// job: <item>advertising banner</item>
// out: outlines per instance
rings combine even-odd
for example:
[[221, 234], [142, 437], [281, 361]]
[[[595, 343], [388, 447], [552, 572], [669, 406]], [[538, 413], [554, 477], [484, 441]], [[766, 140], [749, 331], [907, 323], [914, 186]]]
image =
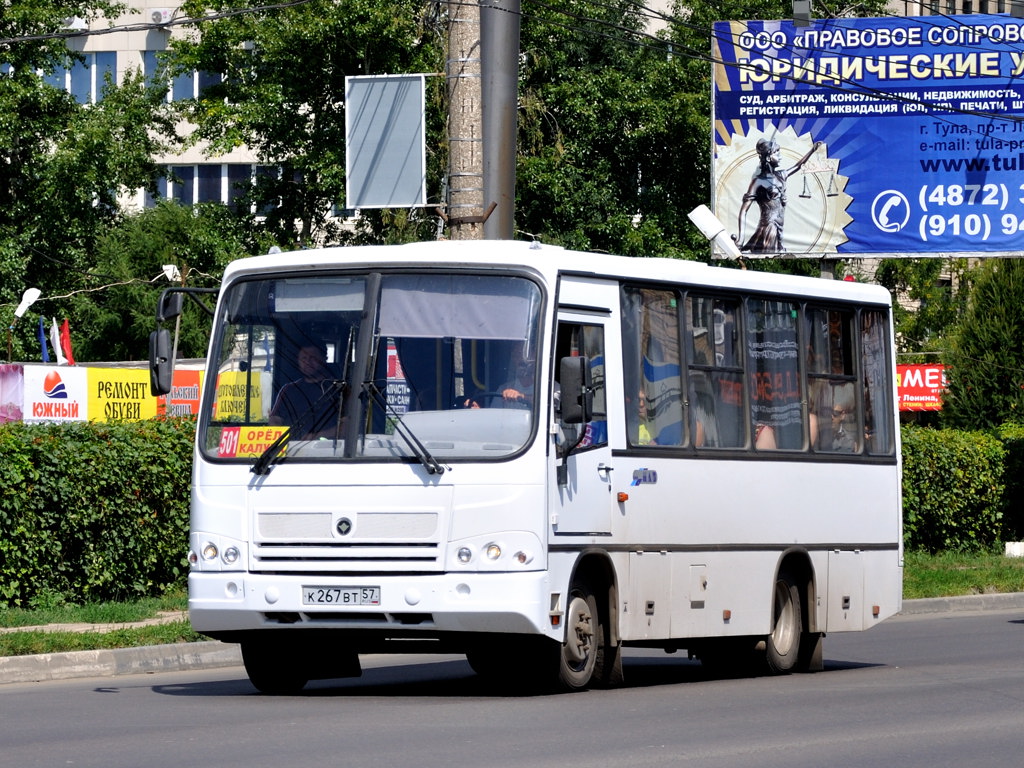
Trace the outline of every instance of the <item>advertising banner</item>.
[[163, 416], [198, 416], [201, 393], [202, 372], [198, 370], [188, 370], [174, 369], [171, 392], [167, 395], [156, 398], [156, 406], [157, 414]]
[[0, 424], [13, 421], [21, 421], [23, 417], [24, 385], [24, 366], [17, 364], [0, 364]]
[[791, 21], [716, 22], [713, 37], [713, 208], [746, 257], [782, 254], [797, 256], [999, 255], [1018, 254], [1024, 225], [1024, 21], [1005, 15], [976, 14], [957, 17], [944, 16], [814, 20], [809, 27], [795, 27]]
[[154, 418], [157, 414], [157, 401], [150, 393], [150, 375], [148, 370], [103, 368], [88, 368], [89, 396], [89, 405], [88, 418], [92, 421], [132, 421]]
[[941, 410], [942, 402], [942, 393], [946, 386], [945, 375], [945, 366], [937, 364], [928, 365], [897, 365], [897, 388], [900, 411], [934, 411]]
[[89, 390], [87, 369], [79, 367], [68, 367], [25, 365], [23, 391], [24, 397], [23, 418], [25, 422], [51, 422], [84, 421], [88, 419]]
[[270, 374], [266, 372], [223, 371], [218, 376], [216, 383], [217, 390], [216, 403], [217, 412], [212, 415], [216, 421], [237, 421], [241, 422], [265, 419], [270, 410], [270, 402], [263, 397], [264, 390], [269, 394]]
[[51, 366], [31, 364], [0, 366], [0, 422], [22, 420], [29, 422], [99, 421], [134, 421], [163, 416], [193, 416], [198, 414], [202, 375], [202, 371], [185, 369], [174, 371], [172, 391], [169, 396], [156, 398], [150, 394], [149, 370], [130, 368], [74, 366]]

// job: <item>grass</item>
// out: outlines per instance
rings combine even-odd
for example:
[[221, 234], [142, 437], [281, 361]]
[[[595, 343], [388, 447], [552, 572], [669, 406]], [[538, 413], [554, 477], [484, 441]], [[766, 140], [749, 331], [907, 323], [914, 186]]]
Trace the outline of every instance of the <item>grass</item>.
[[[1024, 592], [1024, 558], [1010, 558], [993, 554], [965, 554], [945, 553], [937, 555], [909, 552], [905, 556], [904, 581], [904, 598], [909, 599], [1009, 592]], [[117, 648], [199, 641], [207, 638], [192, 630], [186, 619], [153, 626], [119, 628], [111, 631], [53, 632], [30, 630], [0, 633], [0, 656]], [[43, 605], [32, 609], [0, 608], [0, 628], [30, 627], [48, 624], [124, 624], [156, 617], [161, 612], [186, 610], [188, 601], [183, 591], [128, 603], [107, 603], [80, 605]]]
[[193, 631], [187, 620], [179, 620], [170, 623], [136, 628], [122, 628], [106, 632], [47, 632], [36, 630], [0, 634], [0, 656], [12, 656], [85, 650], [112, 649], [176, 643], [196, 642], [207, 638]]
[[14, 608], [0, 608], [0, 627], [12, 631], [0, 632], [0, 656], [9, 656], [87, 650], [111, 649], [199, 641], [207, 638], [193, 631], [188, 621], [184, 619], [173, 620], [162, 624], [91, 631], [43, 631], [32, 627], [57, 624], [115, 625], [141, 621], [158, 617], [162, 613], [187, 610], [187, 595], [180, 589], [161, 597], [121, 603], [110, 602], [79, 605], [62, 604], [54, 600], [40, 600], [40, 605], [32, 609]]
[[183, 611], [187, 609], [187, 596], [183, 590], [177, 590], [160, 597], [143, 599], [131, 602], [116, 602], [90, 603], [82, 605], [62, 604], [55, 601], [43, 601], [42, 605], [29, 609], [0, 607], [0, 628], [26, 627], [53, 624], [85, 623], [90, 624], [113, 624], [134, 622], [156, 617], [160, 612]]
[[973, 554], [943, 553], [935, 555], [913, 552], [907, 552], [905, 558], [903, 589], [904, 599], [910, 599], [998, 593], [1024, 592], [1024, 558], [1011, 558], [994, 554]]

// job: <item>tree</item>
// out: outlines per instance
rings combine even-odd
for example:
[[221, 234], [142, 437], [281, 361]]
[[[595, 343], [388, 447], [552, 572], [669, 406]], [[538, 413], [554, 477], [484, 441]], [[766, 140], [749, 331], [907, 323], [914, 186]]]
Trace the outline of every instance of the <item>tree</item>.
[[708, 168], [709, 110], [685, 88], [685, 63], [672, 57], [666, 43], [643, 32], [648, 20], [639, 4], [626, 0], [605, 4], [572, 1], [556, 6], [523, 1], [521, 98], [516, 227], [546, 241], [584, 250], [603, 250], [631, 255], [680, 255], [703, 243], [687, 224], [685, 214], [707, 188], [707, 180], [698, 181], [701, 166]]
[[[74, 295], [71, 309], [78, 327], [88, 329], [87, 333], [76, 334], [74, 345], [76, 361], [126, 361], [147, 359], [148, 335], [155, 327], [155, 309], [160, 292], [171, 285], [163, 273], [164, 264], [177, 267], [180, 278], [176, 284], [200, 288], [217, 288], [224, 269], [229, 262], [258, 250], [266, 250], [270, 243], [253, 243], [250, 229], [223, 206], [214, 204], [185, 207], [173, 201], [164, 201], [154, 207], [124, 219], [109, 227], [97, 242], [92, 290]], [[211, 319], [196, 305], [186, 301], [180, 329], [178, 357], [204, 357], [207, 351]]]
[[[958, 320], [964, 309], [970, 286], [966, 259], [902, 258], [883, 260], [876, 271], [875, 278], [901, 300], [894, 302], [893, 310], [898, 349], [904, 353], [921, 353], [917, 357], [907, 358], [905, 362], [932, 362], [935, 354], [942, 350], [947, 332]], [[911, 303], [910, 307], [903, 305], [907, 299]], [[944, 279], [947, 274], [952, 279], [948, 282]]]
[[[5, 204], [0, 209], [0, 302], [16, 304], [25, 287], [38, 287], [44, 295], [36, 307], [45, 314], [61, 314], [66, 305], [51, 297], [66, 295], [83, 286], [97, 235], [119, 215], [117, 200], [119, 193], [152, 185], [156, 170], [151, 158], [160, 147], [149, 129], [160, 122], [158, 103], [139, 77], [129, 75], [119, 88], [108, 82], [101, 101], [92, 105], [79, 105], [70, 94], [47, 83], [38, 73], [51, 74], [82, 59], [59, 34], [65, 17], [115, 17], [121, 6], [105, 0], [72, 3], [65, 0], [9, 0], [0, 16], [0, 63], [6, 71], [0, 82], [0, 195]], [[39, 348], [28, 323], [19, 326], [15, 339], [15, 357], [22, 359], [26, 350]]]
[[[192, 16], [223, 14], [220, 19], [198, 22], [196, 37], [172, 40], [167, 73], [202, 71], [223, 74], [223, 80], [208, 87], [199, 98], [185, 103], [183, 114], [195, 128], [188, 141], [204, 144], [211, 156], [245, 145], [257, 154], [259, 162], [282, 171], [261, 176], [248, 197], [261, 209], [268, 211], [265, 224], [281, 245], [316, 245], [346, 236], [330, 218], [332, 207], [343, 200], [345, 185], [345, 76], [356, 75], [441, 71], [440, 25], [424, 16], [425, 6], [418, 0], [348, 0], [342, 3], [318, 0], [270, 10], [244, 11], [252, 5], [240, 0], [189, 0], [182, 10]], [[444, 88], [439, 78], [430, 78], [432, 89]], [[438, 112], [435, 108], [433, 134], [439, 134]], [[435, 162], [433, 176], [437, 180], [439, 165]], [[436, 143], [430, 155], [437, 160]]]
[[975, 270], [974, 284], [966, 310], [950, 337], [948, 350], [942, 361], [947, 365], [947, 389], [943, 397], [942, 422], [954, 427], [969, 429], [988, 429], [1006, 422], [1024, 422], [1024, 348], [1020, 341], [1024, 333], [1024, 259], [989, 259]]

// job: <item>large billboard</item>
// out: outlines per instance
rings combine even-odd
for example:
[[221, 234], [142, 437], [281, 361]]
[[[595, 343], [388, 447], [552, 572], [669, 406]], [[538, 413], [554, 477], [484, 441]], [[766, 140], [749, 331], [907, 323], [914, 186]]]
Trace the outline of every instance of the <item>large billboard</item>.
[[746, 256], [788, 254], [796, 256], [979, 255], [1018, 255], [1024, 233], [1024, 21], [1003, 15], [978, 14], [958, 17], [938, 16], [816, 20], [808, 27], [795, 27], [791, 21], [718, 22], [713, 37], [713, 208]]

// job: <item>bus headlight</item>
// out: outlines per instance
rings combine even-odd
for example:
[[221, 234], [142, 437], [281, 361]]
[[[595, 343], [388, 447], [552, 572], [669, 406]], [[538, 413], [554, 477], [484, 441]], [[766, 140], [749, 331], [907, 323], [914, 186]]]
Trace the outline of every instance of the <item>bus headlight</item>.
[[500, 531], [488, 535], [451, 542], [447, 551], [446, 560], [453, 568], [486, 572], [512, 572], [535, 569], [542, 565], [544, 548], [542, 543], [536, 535], [526, 531]]
[[202, 532], [195, 532], [190, 537], [190, 547], [187, 560], [194, 571], [211, 572], [244, 571], [247, 560], [245, 544], [238, 539]]

